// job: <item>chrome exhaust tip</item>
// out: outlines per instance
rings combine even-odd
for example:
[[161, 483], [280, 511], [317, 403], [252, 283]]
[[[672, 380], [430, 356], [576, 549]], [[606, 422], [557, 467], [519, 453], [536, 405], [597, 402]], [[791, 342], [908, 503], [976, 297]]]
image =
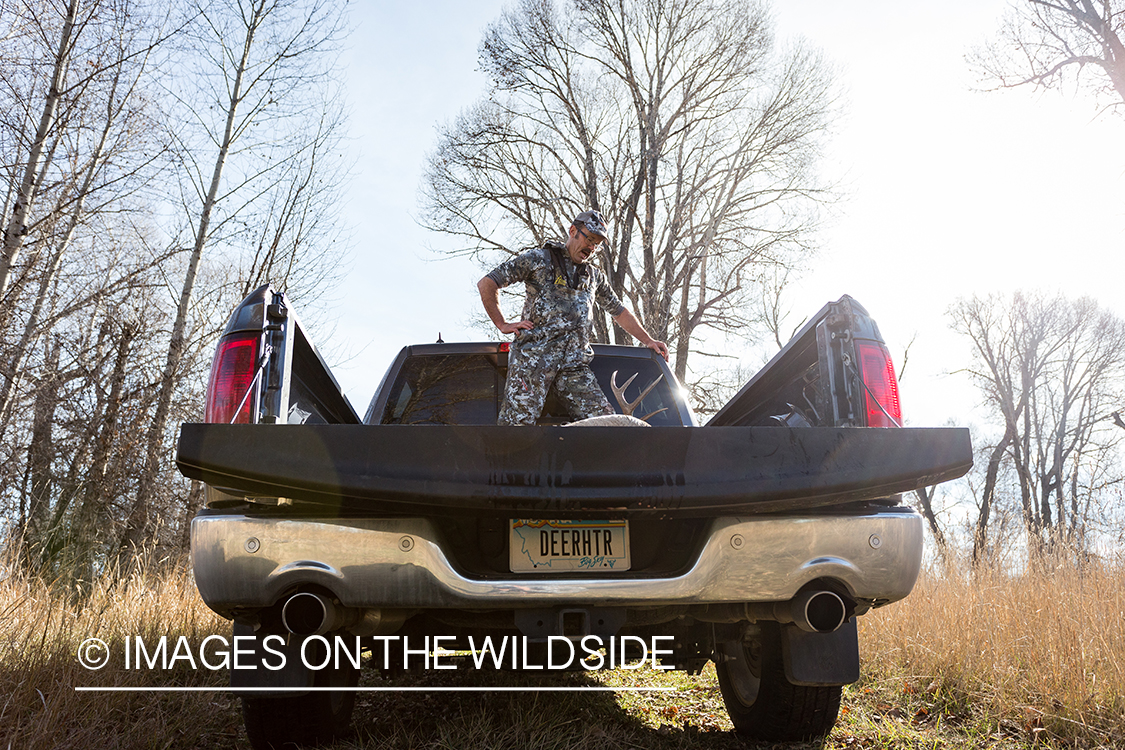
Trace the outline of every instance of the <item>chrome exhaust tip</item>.
[[292, 634], [305, 636], [322, 635], [337, 628], [336, 624], [339, 618], [338, 609], [331, 600], [320, 594], [304, 592], [292, 595], [284, 604], [281, 611], [281, 617], [284, 627]]
[[810, 590], [797, 595], [789, 604], [789, 614], [793, 623], [803, 631], [818, 633], [826, 633], [836, 631], [844, 622], [847, 615], [847, 608], [841, 597], [832, 591], [822, 590]]

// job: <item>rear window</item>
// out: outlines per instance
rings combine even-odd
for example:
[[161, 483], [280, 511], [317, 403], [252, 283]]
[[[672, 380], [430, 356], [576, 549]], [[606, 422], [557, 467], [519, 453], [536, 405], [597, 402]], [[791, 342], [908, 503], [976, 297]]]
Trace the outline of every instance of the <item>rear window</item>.
[[390, 396], [382, 422], [386, 424], [417, 424], [478, 425], [495, 424], [497, 416], [497, 395], [500, 391], [498, 371], [488, 355], [444, 355], [411, 357], [407, 360]]
[[[506, 367], [499, 366], [496, 355], [474, 354], [412, 356], [408, 359], [392, 390], [381, 421], [385, 424], [495, 425], [499, 402], [502, 397]], [[623, 411], [610, 387], [611, 377], [617, 372], [616, 383], [622, 387], [631, 376], [637, 375], [624, 392], [625, 401], [636, 400], [642, 391], [663, 374], [659, 365], [652, 360], [626, 357], [602, 356], [594, 359], [591, 366], [600, 385], [617, 412]], [[670, 384], [663, 378], [634, 410], [634, 415], [656, 426], [682, 424]], [[547, 425], [564, 424], [570, 420], [562, 403], [553, 391], [548, 396], [539, 424]]]

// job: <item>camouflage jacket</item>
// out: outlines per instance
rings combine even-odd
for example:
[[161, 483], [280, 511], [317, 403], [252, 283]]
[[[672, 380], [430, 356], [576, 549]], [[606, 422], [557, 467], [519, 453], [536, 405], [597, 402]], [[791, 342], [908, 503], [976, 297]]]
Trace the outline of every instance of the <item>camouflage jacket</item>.
[[589, 362], [593, 355], [590, 339], [595, 303], [614, 318], [626, 308], [610, 287], [606, 275], [599, 269], [589, 264], [573, 264], [563, 246], [549, 241], [542, 247], [530, 249], [496, 267], [487, 275], [500, 287], [523, 281], [527, 291], [521, 316], [534, 324], [533, 330], [521, 332], [514, 345], [530, 355], [532, 348], [544, 354], [551, 353], [559, 357], [558, 366], [565, 367]]

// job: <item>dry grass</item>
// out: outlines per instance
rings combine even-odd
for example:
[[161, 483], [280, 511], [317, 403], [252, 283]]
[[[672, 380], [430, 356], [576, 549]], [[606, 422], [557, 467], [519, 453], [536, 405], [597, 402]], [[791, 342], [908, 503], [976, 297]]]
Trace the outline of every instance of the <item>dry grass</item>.
[[872, 691], [888, 697], [897, 692], [912, 698], [906, 703], [928, 716], [936, 712], [947, 718], [999, 734], [1084, 745], [1125, 745], [1125, 578], [1121, 567], [1092, 567], [1080, 570], [1068, 564], [1022, 575], [946, 573], [924, 575], [909, 598], [860, 619], [861, 652]]
[[[1016, 577], [926, 573], [909, 599], [863, 617], [860, 628], [864, 680], [847, 690], [840, 723], [823, 748], [1125, 747], [1125, 576], [1120, 568], [1079, 571], [1065, 567], [1046, 573]], [[229, 625], [209, 612], [200, 601], [188, 573], [179, 568], [165, 574], [141, 573], [114, 585], [100, 585], [78, 606], [69, 595], [16, 575], [0, 582], [0, 748], [112, 747], [121, 748], [207, 748], [244, 746], [237, 700], [225, 693], [76, 693], [74, 686], [226, 686], [226, 673], [180, 666], [166, 671], [124, 670], [121, 655], [125, 637], [141, 635], [150, 643], [164, 635], [198, 644], [209, 634], [229, 634]], [[364, 693], [357, 702], [356, 735], [337, 747], [467, 748], [742, 747], [731, 733], [710, 667], [701, 677], [639, 672], [565, 676], [582, 684], [637, 684], [638, 680], [680, 688], [675, 694], [421, 693]], [[404, 684], [535, 684], [537, 675], [450, 673], [406, 676]], [[114, 656], [106, 668], [90, 672], [77, 663], [78, 645], [91, 636], [107, 641]], [[367, 685], [379, 681], [373, 672], [364, 673]]]
[[[221, 718], [209, 703], [215, 698], [187, 694], [79, 693], [75, 686], [224, 685], [226, 675], [180, 668], [167, 671], [124, 670], [122, 657], [124, 637], [140, 635], [155, 642], [162, 634], [174, 639], [183, 634], [196, 644], [209, 634], [229, 632], [229, 625], [205, 608], [188, 573], [181, 568], [162, 574], [144, 570], [126, 579], [98, 585], [81, 604], [73, 604], [74, 592], [54, 590], [35, 580], [15, 575], [0, 581], [0, 748], [108, 748], [217, 746], [217, 742], [197, 742], [198, 738], [229, 736], [233, 742], [241, 728], [226, 707]], [[108, 644], [112, 657], [107, 666], [94, 672], [81, 667], [76, 658], [80, 643], [89, 638], [99, 638]], [[228, 698], [216, 701], [233, 704]]]

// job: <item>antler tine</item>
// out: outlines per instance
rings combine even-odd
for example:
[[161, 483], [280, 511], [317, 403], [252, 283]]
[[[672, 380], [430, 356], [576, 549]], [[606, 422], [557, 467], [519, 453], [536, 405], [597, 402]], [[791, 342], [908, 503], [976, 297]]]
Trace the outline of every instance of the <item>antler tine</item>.
[[611, 376], [611, 389], [615, 396], [624, 415], [631, 416], [641, 399], [631, 403], [625, 399], [624, 392], [637, 376], [637, 372], [628, 378], [622, 386], [616, 385], [616, 378], [618, 373], [615, 369]]
[[[663, 378], [663, 373], [645, 388], [637, 398], [631, 402], [626, 400], [624, 394], [626, 390], [639, 373], [634, 373], [621, 387], [617, 386], [616, 381], [617, 371], [614, 371], [611, 376], [611, 389], [616, 397], [624, 415], [631, 416], [636, 408]], [[660, 409], [649, 414], [643, 418], [645, 420], [667, 409]]]
[[662, 374], [644, 389], [638, 398], [635, 403], [639, 404], [656, 386], [663, 378], [663, 374]]

